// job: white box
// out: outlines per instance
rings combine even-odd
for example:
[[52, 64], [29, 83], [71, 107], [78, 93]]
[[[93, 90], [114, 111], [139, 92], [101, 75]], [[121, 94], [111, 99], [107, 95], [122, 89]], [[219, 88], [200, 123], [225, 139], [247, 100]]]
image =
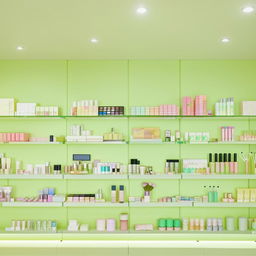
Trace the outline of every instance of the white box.
[[241, 104], [241, 109], [242, 115], [256, 115], [256, 101], [243, 101]]
[[14, 100], [13, 98], [7, 99], [2, 99], [4, 98], [0, 99], [0, 116], [13, 116], [14, 114], [14, 108], [15, 110], [14, 104]]

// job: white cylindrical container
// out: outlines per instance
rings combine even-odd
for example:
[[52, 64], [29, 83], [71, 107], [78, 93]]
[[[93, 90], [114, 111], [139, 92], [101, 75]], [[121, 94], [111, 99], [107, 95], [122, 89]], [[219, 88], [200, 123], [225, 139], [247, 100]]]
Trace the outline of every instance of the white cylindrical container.
[[240, 217], [239, 220], [239, 231], [240, 231], [244, 232], [247, 231], [248, 227], [248, 219], [245, 217]]
[[98, 219], [96, 223], [96, 225], [97, 231], [105, 231], [106, 222], [105, 219]]
[[226, 227], [227, 231], [234, 231], [235, 229], [235, 221], [234, 217], [227, 217], [226, 220]]

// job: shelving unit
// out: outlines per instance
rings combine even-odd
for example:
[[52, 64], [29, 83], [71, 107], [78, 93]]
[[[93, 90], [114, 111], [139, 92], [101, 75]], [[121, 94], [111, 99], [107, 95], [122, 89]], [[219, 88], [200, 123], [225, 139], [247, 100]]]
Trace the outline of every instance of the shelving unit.
[[[50, 99], [42, 99], [31, 92], [30, 99], [42, 104], [56, 103], [64, 113], [57, 116], [0, 116], [0, 121], [6, 126], [5, 131], [14, 127], [16, 131], [20, 125], [22, 130], [34, 131], [38, 134], [68, 135], [70, 126], [74, 124], [83, 124], [87, 128], [101, 134], [108, 131], [113, 127], [124, 133], [127, 141], [117, 142], [104, 142], [12, 143], [2, 144], [2, 152], [6, 152], [11, 157], [18, 155], [17, 160], [24, 160], [24, 164], [50, 160], [50, 164], [70, 164], [72, 153], [91, 153], [93, 159], [100, 159], [104, 161], [115, 161], [127, 164], [129, 159], [138, 157], [142, 164], [153, 166], [156, 172], [163, 171], [154, 175], [69, 175], [65, 174], [59, 175], [0, 175], [1, 186], [14, 186], [14, 196], [36, 194], [39, 189], [50, 187], [56, 188], [56, 194], [69, 194], [95, 192], [101, 187], [104, 195], [110, 192], [111, 185], [125, 185], [125, 200], [129, 196], [143, 196], [142, 182], [147, 181], [156, 183], [156, 188], [152, 191], [154, 198], [167, 195], [187, 195], [192, 196], [201, 195], [191, 189], [195, 186], [212, 185], [221, 185], [221, 193], [227, 184], [231, 192], [238, 186], [255, 187], [256, 175], [193, 175], [181, 173], [177, 175], [167, 175], [163, 173], [164, 165], [163, 159], [173, 158], [178, 159], [187, 158], [195, 158], [214, 150], [218, 152], [228, 150], [233, 151], [235, 144], [237, 149], [254, 151], [255, 142], [247, 141], [196, 143], [178, 143], [159, 141], [155, 142], [135, 141], [130, 140], [130, 132], [133, 127], [160, 127], [161, 131], [167, 129], [184, 131], [186, 129], [195, 131], [204, 129], [209, 130], [213, 127], [219, 128], [220, 125], [231, 125], [236, 122], [240, 131], [243, 127], [253, 129], [256, 116], [243, 116], [239, 115], [231, 116], [165, 116], [128, 115], [120, 116], [71, 116], [67, 114], [73, 100], [77, 100], [82, 95], [91, 95], [96, 97], [101, 92], [100, 100], [101, 104], [123, 104], [128, 112], [129, 107], [140, 103], [145, 106], [172, 103], [179, 104], [185, 92], [191, 95], [198, 92], [186, 85], [181, 85], [179, 69], [180, 63], [174, 67], [170, 63], [166, 66], [154, 69], [157, 74], [152, 77], [152, 81], [159, 81], [159, 91], [159, 95], [150, 96], [146, 99], [135, 92], [139, 85], [140, 89], [144, 91], [152, 85], [150, 79], [142, 79], [141, 74], [148, 71], [142, 62], [138, 64], [139, 70], [135, 72], [132, 66], [125, 74], [128, 80], [122, 76], [116, 80], [120, 68], [111, 68], [117, 64], [103, 65], [100, 71], [94, 67], [86, 74], [86, 78], [77, 78], [83, 75], [87, 66], [81, 63], [79, 65], [70, 63], [63, 65], [68, 72], [56, 79], [51, 66], [50, 71], [52, 82], [43, 84]], [[65, 233], [55, 234], [62, 238], [73, 237], [81, 239], [108, 237], [116, 239], [133, 237], [143, 239], [171, 239], [191, 237], [195, 240], [214, 237], [228, 236], [239, 239], [244, 235], [246, 238], [256, 236], [249, 232], [242, 234], [237, 232], [230, 233], [220, 232], [213, 233], [201, 232], [133, 232], [134, 225], [142, 222], [155, 224], [158, 218], [181, 218], [188, 215], [193, 207], [193, 217], [201, 217], [208, 216], [211, 211], [219, 212], [221, 208], [240, 208], [233, 214], [236, 218], [242, 214], [251, 217], [255, 217], [255, 206], [251, 204], [206, 204], [189, 202], [165, 203], [132, 203], [117, 204], [105, 203], [51, 203], [7, 202], [1, 203], [0, 214], [12, 214], [23, 219], [32, 219], [36, 216], [43, 214], [49, 218], [53, 216], [60, 219], [60, 225], [66, 225], [68, 219], [81, 219], [81, 223], [87, 223], [87, 218], [90, 226], [95, 226], [95, 218], [115, 217], [117, 220], [120, 213], [129, 213], [129, 226], [131, 230], [126, 234], [118, 232], [112, 233], [104, 233], [90, 232], [83, 234]], [[23, 92], [8, 91], [9, 95], [16, 95], [24, 98]], [[116, 85], [117, 92], [112, 96], [107, 86], [112, 90], [111, 85]], [[211, 96], [211, 102], [219, 98], [219, 92]], [[170, 92], [170, 86], [177, 86], [177, 91]], [[1, 225], [9, 224], [9, 215]], [[189, 77], [185, 77], [181, 82], [188, 83]], [[97, 77], [97, 72], [102, 72], [102, 79]], [[9, 236], [23, 236], [23, 234], [11, 234]], [[29, 154], [24, 154], [22, 144]], [[21, 78], [18, 83], [27, 84]], [[52, 97], [58, 91], [61, 95]], [[133, 64], [125, 63], [125, 68]], [[49, 73], [44, 71], [44, 78]], [[165, 81], [165, 75], [170, 77]], [[160, 193], [154, 191], [163, 189]], [[35, 79], [32, 84], [37, 84]], [[76, 89], [80, 86], [81, 91]], [[25, 191], [21, 190], [23, 185]], [[130, 72], [134, 72], [131, 77]], [[27, 209], [17, 209], [18, 207]]]

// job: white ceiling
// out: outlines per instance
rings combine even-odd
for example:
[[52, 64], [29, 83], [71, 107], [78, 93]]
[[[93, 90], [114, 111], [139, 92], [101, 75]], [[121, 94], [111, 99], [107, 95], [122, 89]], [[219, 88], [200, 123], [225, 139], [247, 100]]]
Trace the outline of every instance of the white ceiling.
[[[0, 59], [164, 59], [256, 59], [256, 12], [248, 15], [242, 13], [241, 8], [249, 4], [256, 6], [256, 0], [0, 0]], [[144, 15], [136, 15], [136, 8], [140, 6], [145, 6], [149, 11]], [[226, 44], [220, 43], [221, 37], [231, 37], [231, 42]], [[90, 39], [94, 37], [100, 40], [97, 44], [91, 44]], [[23, 51], [15, 50], [18, 45], [25, 46]]]

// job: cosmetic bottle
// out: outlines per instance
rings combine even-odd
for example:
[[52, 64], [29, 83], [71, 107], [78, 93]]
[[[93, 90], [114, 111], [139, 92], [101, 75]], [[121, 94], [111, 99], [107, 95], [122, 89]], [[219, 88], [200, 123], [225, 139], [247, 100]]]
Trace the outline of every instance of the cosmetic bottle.
[[210, 153], [209, 156], [209, 163], [210, 173], [213, 174], [214, 174], [215, 170], [215, 166], [212, 158], [212, 153]]
[[51, 163], [47, 162], [45, 164], [45, 174], [48, 175], [49, 175], [51, 171], [50, 168], [50, 164]]
[[189, 230], [193, 231], [195, 227], [195, 220], [192, 218], [190, 218], [189, 226]]
[[217, 186], [217, 189], [214, 185], [213, 187], [213, 202], [218, 202], [218, 192], [219, 186]]
[[174, 160], [174, 170], [175, 174], [178, 174], [179, 172], [179, 160]]
[[237, 157], [237, 153], [234, 153], [233, 169], [234, 173], [237, 174], [238, 174], [238, 164]]
[[195, 221], [195, 230], [198, 231], [200, 230], [200, 222], [198, 218], [196, 218]]
[[117, 194], [116, 187], [114, 184], [111, 188], [111, 201], [112, 203], [116, 203], [117, 199]]
[[125, 186], [121, 185], [119, 187], [119, 203], [124, 203], [124, 187]]
[[225, 174], [229, 174], [230, 172], [229, 167], [229, 163], [227, 157], [228, 156], [227, 153], [224, 153], [224, 172]]
[[228, 161], [229, 167], [228, 168], [229, 172], [227, 173], [232, 174], [234, 173], [234, 163], [232, 162], [232, 158], [231, 153], [228, 153]]
[[214, 202], [214, 194], [211, 186], [209, 186], [208, 197], [208, 202], [210, 203]]
[[216, 218], [213, 218], [212, 221], [212, 230], [213, 232], [217, 232], [218, 230], [218, 223]]
[[223, 160], [223, 154], [220, 153], [219, 155], [219, 159], [220, 173], [223, 174], [224, 174], [225, 170], [225, 168]]
[[223, 231], [223, 222], [222, 218], [218, 218], [217, 221], [218, 231]]
[[166, 130], [165, 133], [165, 142], [170, 142], [171, 140], [171, 131], [170, 130]]
[[207, 220], [207, 231], [212, 231], [212, 220], [213, 219], [209, 218]]
[[218, 155], [216, 152], [214, 156], [215, 160], [215, 173], [219, 174], [220, 170], [220, 165], [218, 161]]
[[184, 231], [188, 231], [189, 229], [189, 222], [188, 218], [183, 218], [182, 221], [182, 230]]
[[165, 174], [168, 174], [170, 169], [169, 166], [169, 162], [170, 161], [166, 160], [165, 165], [165, 169], [164, 170]]
[[204, 218], [201, 218], [200, 221], [200, 231], [204, 231], [205, 222]]

